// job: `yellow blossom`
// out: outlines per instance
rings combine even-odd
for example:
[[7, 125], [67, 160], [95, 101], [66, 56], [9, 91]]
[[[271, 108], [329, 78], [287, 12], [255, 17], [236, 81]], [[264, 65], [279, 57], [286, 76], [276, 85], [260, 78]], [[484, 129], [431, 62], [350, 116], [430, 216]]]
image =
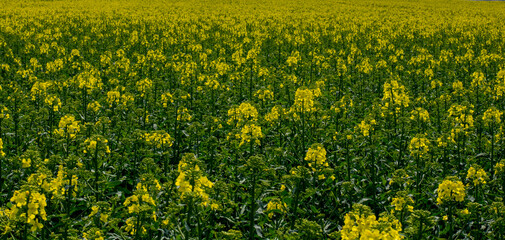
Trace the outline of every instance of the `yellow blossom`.
[[457, 180], [449, 180], [447, 179], [440, 183], [437, 192], [438, 197], [437, 198], [437, 204], [441, 205], [442, 204], [448, 202], [455, 201], [460, 202], [464, 201], [465, 196], [466, 196], [464, 184], [461, 181]]

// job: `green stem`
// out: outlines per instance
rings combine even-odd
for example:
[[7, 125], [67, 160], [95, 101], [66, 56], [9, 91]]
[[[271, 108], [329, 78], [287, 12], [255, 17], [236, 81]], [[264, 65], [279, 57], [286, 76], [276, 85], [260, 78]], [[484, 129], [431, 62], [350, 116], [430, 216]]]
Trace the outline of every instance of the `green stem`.
[[348, 141], [346, 137], [345, 149], [346, 147], [346, 154], [345, 158], [346, 156], [347, 170], [347, 181], [350, 182], [351, 178], [351, 169], [350, 156], [349, 158], [350, 153], [348, 143], [349, 145], [349, 139]]
[[[23, 238], [23, 239], [27, 239], [27, 235], [28, 223], [28, 211], [26, 214], [26, 221], [24, 225]], [[28, 207], [31, 194], [28, 194], [26, 202], [26, 206]]]
[[93, 159], [95, 174], [94, 172], [95, 178], [94, 184], [95, 192], [95, 196], [98, 201], [99, 199], [98, 182], [99, 175], [98, 156], [98, 144], [97, 144], [94, 155]]
[[139, 239], [139, 233], [141, 229], [140, 230], [141, 222], [141, 218], [143, 214], [141, 214], [137, 216], [137, 218], [135, 230], [135, 239]]
[[420, 240], [422, 239], [423, 227], [423, 221], [420, 221], [420, 225], [418, 230], [417, 237], [417, 238], [415, 239]]
[[249, 238], [250, 240], [254, 239], [255, 235], [254, 222], [254, 217], [256, 209], [255, 198], [256, 184], [256, 176], [257, 176], [254, 172], [252, 175], [251, 200], [250, 204], [251, 206], [249, 218], [249, 223], [250, 233]]
[[299, 199], [299, 195], [301, 191], [300, 189], [302, 184], [302, 180], [300, 177], [300, 180], [299, 178], [295, 187], [295, 194], [294, 203], [291, 222], [291, 229], [293, 229], [295, 224], [295, 221], [297, 217], [297, 210]]

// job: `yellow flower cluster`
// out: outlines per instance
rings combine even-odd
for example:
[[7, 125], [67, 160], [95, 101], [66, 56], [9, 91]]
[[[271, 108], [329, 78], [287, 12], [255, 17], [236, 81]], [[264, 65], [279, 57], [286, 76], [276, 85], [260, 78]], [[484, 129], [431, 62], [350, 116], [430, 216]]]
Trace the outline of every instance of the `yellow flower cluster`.
[[457, 104], [453, 104], [448, 111], [449, 113], [449, 117], [453, 118], [454, 127], [453, 132], [452, 134], [461, 132], [462, 131], [466, 131], [475, 125], [474, 124], [473, 113], [474, 113], [473, 109], [473, 105], [467, 106]]
[[0, 157], [4, 157], [6, 155], [4, 151], [3, 153], [3, 141], [0, 137]]
[[497, 74], [496, 78], [496, 82], [494, 86], [494, 91], [493, 98], [494, 100], [498, 100], [499, 99], [505, 95], [505, 69], [501, 69]]
[[285, 110], [283, 107], [279, 106], [274, 106], [269, 113], [268, 113], [264, 116], [265, 120], [271, 124], [278, 121], [279, 120], [281, 116], [285, 114]]
[[176, 180], [176, 186], [177, 186], [182, 198], [192, 195], [199, 197], [203, 205], [207, 206], [210, 201], [209, 196], [207, 190], [213, 187], [214, 184], [204, 175], [204, 173], [197, 164], [197, 160], [195, 154], [189, 153], [184, 155], [182, 159], [179, 163], [178, 168], [179, 175]]
[[0, 120], [3, 119], [9, 119], [10, 117], [9, 113], [8, 112], [8, 108], [4, 106], [2, 107], [0, 107]]
[[157, 147], [157, 148], [161, 148], [165, 146], [167, 147], [171, 147], [172, 145], [172, 139], [170, 135], [164, 131], [158, 131], [160, 132], [145, 133], [144, 136], [145, 141], [149, 144], [151, 144]]
[[471, 166], [468, 171], [467, 174], [466, 179], [472, 181], [473, 185], [477, 186], [479, 185], [483, 185], [487, 183], [486, 181], [488, 178], [487, 174], [480, 166], [476, 166], [476, 168], [473, 166]]
[[460, 97], [465, 95], [467, 91], [464, 87], [462, 82], [460, 81], [454, 81], [452, 85], [453, 91], [453, 95]]
[[177, 111], [177, 121], [191, 121], [192, 117], [189, 113], [189, 110], [186, 108], [181, 106]]
[[496, 164], [494, 168], [495, 170], [495, 175], [502, 174], [504, 174], [505, 172], [505, 160], [502, 160]]
[[233, 107], [228, 110], [228, 114], [229, 120], [226, 122], [230, 125], [236, 124], [236, 126], [240, 126], [248, 122], [256, 122], [258, 118], [258, 112], [256, 108], [249, 103], [245, 102], [241, 104], [240, 103], [239, 107]]
[[6, 215], [12, 220], [23, 223], [26, 223], [30, 225], [30, 230], [33, 232], [43, 228], [43, 224], [39, 222], [38, 215], [43, 221], [47, 220], [47, 215], [45, 209], [47, 205], [45, 195], [34, 191], [15, 191], [13, 197], [9, 200], [13, 203], [9, 210], [6, 210]]
[[286, 62], [290, 68], [291, 67], [296, 66], [296, 65], [300, 60], [301, 62], [301, 57], [299, 52], [297, 51], [292, 51], [291, 55], [287, 58]]
[[164, 108], [167, 108], [169, 103], [171, 104], [174, 103], [174, 98], [172, 94], [168, 92], [161, 94], [161, 101], [163, 105]]
[[411, 154], [412, 155], [418, 157], [422, 157], [427, 154], [429, 150], [429, 146], [430, 142], [428, 139], [423, 136], [417, 136], [412, 138], [408, 147]]
[[50, 191], [50, 179], [46, 174], [42, 173], [34, 173], [36, 174], [32, 174], [28, 177], [27, 181], [29, 185], [38, 186], [39, 186], [44, 190], [48, 192]]
[[[136, 217], [131, 217], [126, 220], [126, 225], [125, 230], [128, 232], [133, 236], [136, 234]], [[141, 234], [146, 234], [147, 232], [146, 228], [143, 226], [141, 226]]]
[[309, 88], [301, 87], [303, 88], [298, 88], [295, 93], [295, 96], [294, 103], [291, 108], [289, 112], [293, 113], [294, 117], [297, 118], [299, 113], [307, 113], [314, 112], [318, 109], [315, 108], [315, 98], [320, 96], [321, 92], [319, 88], [311, 89], [307, 89]]
[[99, 230], [97, 230], [91, 233], [87, 232], [83, 232], [83, 239], [86, 240], [103, 240], [105, 239], [103, 233]]
[[[221, 88], [221, 85], [219, 81], [218, 80], [219, 75], [217, 74], [209, 76], [205, 75], [203, 75], [199, 76], [198, 80], [201, 82], [204, 82], [204, 85], [210, 89], [217, 90]], [[228, 68], [223, 68], [219, 69], [223, 71], [221, 71], [222, 74], [220, 75], [223, 75], [227, 69]], [[219, 64], [217, 64], [216, 67], [220, 67], [225, 65]], [[201, 87], [200, 87], [198, 91], [202, 91]]]
[[425, 109], [420, 107], [416, 107], [415, 109], [411, 111], [411, 115], [410, 119], [424, 122], [429, 122], [430, 120], [428, 111]]
[[382, 117], [386, 114], [393, 114], [393, 110], [397, 114], [399, 113], [402, 107], [409, 107], [410, 99], [404, 86], [396, 80], [391, 80], [384, 83], [383, 87], [382, 108]]
[[246, 143], [248, 143], [252, 141], [256, 144], [261, 146], [260, 139], [261, 138], [265, 137], [264, 136], [261, 130], [261, 127], [253, 123], [252, 123], [244, 125], [241, 130], [241, 134], [236, 137], [241, 140], [239, 146], [241, 146]]
[[254, 96], [263, 101], [269, 100], [273, 100], [274, 99], [274, 95], [272, 91], [268, 89], [261, 89], [255, 92]]
[[492, 124], [500, 124], [501, 122], [501, 118], [503, 114], [503, 112], [499, 110], [494, 107], [492, 107], [490, 108], [484, 112], [482, 119], [484, 123], [486, 126], [490, 126]]
[[313, 171], [317, 170], [314, 168], [326, 167], [330, 166], [329, 165], [327, 161], [326, 154], [327, 153], [324, 147], [320, 144], [313, 144], [308, 150], [306, 154], [305, 160], [309, 162], [308, 165], [313, 168], [312, 169]]
[[106, 144], [108, 144], [108, 140], [107, 139], [103, 137], [97, 136], [98, 137], [87, 138], [84, 143], [84, 144], [86, 148], [84, 151], [84, 153], [95, 153], [93, 152], [97, 151], [97, 146], [98, 144], [98, 149], [103, 148], [106, 154], [111, 152], [109, 146]]
[[[143, 222], [140, 227], [142, 235], [146, 233], [147, 229], [143, 226], [146, 220], [145, 217], [152, 219], [147, 222], [151, 221], [155, 222], [157, 221], [156, 210], [156, 203], [155, 199], [151, 196], [150, 191], [154, 191], [154, 195], [161, 190], [161, 186], [160, 186], [158, 181], [154, 180], [153, 184], [149, 187], [145, 184], [140, 183], [142, 182], [137, 183], [136, 188], [133, 195], [125, 199], [124, 206], [128, 209], [128, 213], [133, 215], [127, 219], [126, 222], [125, 230], [131, 234], [131, 235], [135, 235], [137, 230], [137, 223], [140, 223], [141, 219]], [[145, 177], [141, 180], [145, 181]]]
[[[153, 207], [157, 206], [155, 201], [150, 195], [148, 191], [146, 186], [142, 185], [143, 184], [139, 182], [136, 186], [136, 189], [133, 195], [125, 199], [125, 201], [123, 205], [128, 208], [128, 213], [133, 214], [140, 214], [143, 209], [142, 205], [148, 205], [149, 207]], [[154, 211], [153, 211], [151, 217], [152, 215], [153, 220], [156, 221], [156, 216]]]
[[356, 126], [356, 130], [360, 131], [363, 136], [365, 136], [365, 137], [370, 135], [370, 131], [373, 131], [374, 129], [374, 127], [373, 126], [377, 124], [375, 119], [372, 119], [367, 122], [366, 120], [362, 120], [361, 123]]
[[54, 112], [58, 112], [62, 105], [61, 101], [57, 96], [53, 95], [48, 95], [44, 100], [45, 104], [47, 104]]
[[78, 189], [78, 178], [76, 175], [72, 175], [72, 179], [69, 179], [65, 170], [63, 166], [59, 165], [59, 170], [56, 177], [49, 184], [49, 191], [53, 193], [52, 199], [62, 199], [66, 197], [66, 193], [70, 190], [73, 197], [77, 197], [76, 196]]
[[342, 98], [333, 105], [331, 106], [330, 110], [338, 114], [339, 113], [345, 113], [351, 108], [355, 105], [354, 104], [353, 99], [348, 96], [343, 96]]
[[489, 90], [488, 86], [486, 82], [486, 77], [485, 79], [484, 73], [480, 72], [474, 72], [471, 76], [472, 78], [471, 87], [475, 89], [475, 88], [479, 88], [480, 90], [478, 91], [482, 92], [486, 92]]
[[278, 199], [274, 199], [274, 200], [269, 201], [267, 205], [266, 212], [268, 212], [268, 217], [271, 218], [273, 217], [275, 212], [286, 213], [288, 208], [285, 202], [282, 202], [282, 201]]
[[98, 101], [94, 101], [92, 102], [87, 105], [87, 109], [92, 111], [96, 113], [97, 112], [99, 111], [102, 106], [101, 105]]
[[[88, 216], [88, 218], [90, 218], [99, 214], [100, 220], [101, 222], [106, 223], [108, 219], [109, 215], [105, 213], [100, 211], [100, 207], [98, 206], [92, 206], [92, 211]], [[110, 209], [109, 210], [110, 212]]]
[[465, 190], [465, 186], [462, 182], [458, 180], [454, 180], [446, 179], [440, 184], [439, 185], [437, 191], [438, 196], [437, 199], [437, 204], [441, 205], [441, 204], [454, 201], [460, 202], [464, 201], [464, 199], [466, 195]]
[[144, 97], [146, 93], [150, 91], [152, 87], [153, 83], [150, 79], [146, 78], [142, 80], [141, 80], [136, 83], [137, 91], [140, 92], [142, 98], [143, 97]]
[[74, 116], [70, 115], [66, 115], [61, 118], [57, 129], [54, 130], [54, 133], [62, 137], [67, 137], [67, 136], [71, 139], [75, 138], [77, 133], [80, 131], [79, 121], [76, 121]]
[[[109, 105], [109, 107], [118, 106], [126, 106], [129, 102], [133, 102], [134, 101], [134, 97], [130, 94], [126, 93], [122, 94], [121, 93], [120, 91], [116, 89], [117, 90], [112, 90], [107, 92], [107, 96], [106, 100]], [[123, 89], [121, 90], [124, 90], [124, 86]]]
[[85, 90], [88, 94], [92, 93], [95, 89], [101, 89], [103, 86], [102, 80], [98, 77], [97, 78], [96, 70], [91, 70], [93, 71], [86, 71], [82, 72], [78, 75], [77, 76], [76, 83], [77, 81], [78, 88]]
[[391, 213], [397, 212], [401, 212], [405, 209], [412, 213], [413, 209], [414, 200], [403, 191], [400, 191], [396, 194], [398, 195], [392, 199], [391, 206], [393, 206], [395, 208], [391, 210]]
[[399, 240], [405, 237], [399, 233], [403, 230], [401, 224], [397, 219], [392, 216], [384, 214], [381, 214], [380, 218], [377, 220], [375, 215], [371, 211], [369, 207], [359, 204], [355, 204], [352, 211], [346, 214], [344, 218], [344, 225], [341, 231], [340, 230], [342, 240], [360, 240], [364, 239], [391, 240]]
[[434, 89], [438, 87], [440, 87], [444, 84], [439, 80], [432, 80], [430, 84], [432, 90], [433, 89]]
[[27, 168], [31, 166], [31, 159], [29, 158], [22, 158], [21, 160], [22, 164], [22, 168]]
[[38, 98], [36, 97], [41, 98], [47, 95], [47, 91], [52, 85], [52, 82], [50, 81], [44, 82], [40, 82], [38, 81], [34, 83], [30, 91], [32, 98], [32, 100], [36, 100]]

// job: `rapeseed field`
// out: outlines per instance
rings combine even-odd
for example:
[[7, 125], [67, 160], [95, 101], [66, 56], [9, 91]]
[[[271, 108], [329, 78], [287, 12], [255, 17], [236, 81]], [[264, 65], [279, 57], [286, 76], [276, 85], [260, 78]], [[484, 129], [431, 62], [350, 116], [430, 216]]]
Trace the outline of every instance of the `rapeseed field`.
[[54, 0], [5, 0], [0, 3], [0, 239], [382, 239], [505, 239], [505, 4], [498, 2], [451, 0], [201, 0]]

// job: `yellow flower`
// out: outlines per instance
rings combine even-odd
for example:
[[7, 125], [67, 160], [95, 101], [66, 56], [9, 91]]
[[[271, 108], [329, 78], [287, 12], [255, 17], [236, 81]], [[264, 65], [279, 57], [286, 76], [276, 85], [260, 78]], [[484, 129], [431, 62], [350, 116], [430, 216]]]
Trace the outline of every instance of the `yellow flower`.
[[230, 117], [228, 121], [227, 122], [229, 125], [236, 124], [236, 126], [240, 126], [248, 122], [256, 122], [258, 118], [258, 112], [256, 108], [249, 103], [243, 103], [238, 107], [233, 107], [228, 110], [228, 116]]
[[99, 102], [95, 101], [93, 102], [92, 102], [87, 105], [87, 109], [92, 111], [94, 112], [98, 112], [100, 110], [101, 106]]
[[484, 112], [482, 119], [485, 125], [488, 126], [492, 124], [500, 124], [501, 122], [501, 118], [503, 114], [504, 113], [494, 107], [493, 107], [491, 108], [490, 108]]
[[167, 108], [169, 103], [171, 104], [174, 103], [174, 99], [173, 95], [168, 92], [167, 93], [163, 93], [161, 96], [161, 102], [163, 103], [163, 107], [166, 108]]
[[359, 204], [355, 204], [352, 211], [346, 214], [344, 218], [344, 225], [340, 232], [343, 240], [368, 239], [402, 239], [405, 237], [399, 234], [402, 230], [400, 222], [391, 215], [382, 214], [378, 221], [368, 206]]
[[383, 90], [382, 107], [383, 114], [391, 114], [395, 112], [398, 114], [400, 111], [401, 107], [405, 108], [409, 106], [410, 102], [410, 98], [407, 93], [405, 87], [396, 80], [392, 80], [385, 82], [383, 86]]
[[423, 136], [418, 136], [420, 137], [415, 137], [411, 139], [409, 146], [409, 149], [412, 155], [419, 157], [421, 157], [427, 154], [429, 150], [429, 146], [428, 148], [429, 143], [430, 143], [428, 139]]
[[184, 155], [182, 159], [179, 163], [178, 168], [179, 176], [177, 177], [175, 185], [178, 187], [178, 190], [181, 194], [181, 199], [191, 195], [197, 195], [201, 200], [203, 205], [208, 206], [210, 201], [207, 189], [212, 188], [214, 184], [205, 176], [203, 176], [203, 171], [201, 171], [200, 167], [196, 164], [197, 160], [194, 154], [189, 153]]
[[44, 100], [45, 103], [51, 107], [54, 112], [58, 112], [62, 105], [61, 101], [57, 96], [53, 95], [48, 95]]
[[415, 109], [411, 111], [411, 115], [410, 119], [412, 120], [416, 120], [424, 122], [429, 122], [429, 120], [430, 120], [428, 111], [425, 109], [420, 107], [416, 107]]
[[23, 168], [27, 168], [31, 166], [31, 159], [29, 158], [25, 158], [21, 159], [22, 161], [22, 166]]
[[[5, 107], [0, 107], [0, 119], [9, 119], [10, 117], [9, 113], [8, 112], [9, 110], [4, 106]], [[1, 91], [1, 87], [0, 89]]]
[[472, 166], [468, 170], [466, 178], [468, 180], [472, 180], [472, 181], [475, 186], [480, 185], [486, 184], [487, 183], [486, 181], [488, 178], [487, 173], [479, 166], [477, 166], [478, 170]]
[[309, 113], [314, 112], [317, 110], [315, 106], [316, 102], [315, 103], [315, 98], [319, 96], [321, 92], [319, 88], [313, 89], [309, 89], [302, 87], [304, 88], [298, 88], [295, 93], [295, 99], [294, 103], [291, 108], [290, 111], [292, 113], [298, 118], [297, 114], [302, 113]]
[[9, 219], [22, 223], [30, 224], [30, 230], [33, 232], [43, 228], [43, 224], [38, 221], [41, 220], [47, 220], [47, 215], [45, 209], [47, 204], [45, 195], [34, 191], [30, 191], [15, 191], [13, 197], [9, 200], [13, 203], [10, 208], [6, 213]]
[[99, 209], [99, 207], [97, 206], [92, 206], [91, 210], [92, 209], [91, 213], [87, 216], [89, 217], [93, 217], [94, 216], [98, 213]]
[[94, 90], [99, 89], [101, 89], [103, 86], [102, 80], [98, 77], [97, 78], [98, 74], [95, 69], [90, 70], [92, 71], [86, 71], [82, 72], [76, 76], [76, 81], [78, 85], [78, 88], [85, 90], [88, 94], [91, 94]]
[[62, 137], [67, 137], [67, 136], [71, 139], [75, 138], [77, 133], [81, 130], [80, 129], [79, 122], [75, 120], [75, 117], [70, 115], [66, 115], [61, 118], [58, 127], [59, 128], [54, 130], [54, 133]]
[[181, 106], [177, 111], [177, 121], [191, 121], [192, 117], [189, 113], [189, 110], [186, 108]]
[[273, 92], [268, 89], [259, 89], [254, 95], [254, 96], [263, 101], [269, 100], [273, 100], [274, 98]]
[[374, 127], [372, 126], [376, 125], [376, 121], [373, 119], [371, 120], [365, 120], [361, 121], [361, 123], [357, 125], [355, 129], [359, 130], [362, 134], [365, 137], [370, 135], [370, 131], [373, 131], [374, 129]]
[[[132, 214], [138, 217], [139, 215], [144, 214], [150, 215], [150, 216], [156, 223], [156, 213], [154, 210], [156, 206], [156, 202], [151, 196], [146, 186], [139, 182], [137, 185], [133, 195], [125, 199], [125, 202], [122, 204], [128, 209], [128, 213]], [[101, 221], [106, 222], [109, 215], [102, 215], [100, 219]], [[127, 219], [127, 229], [130, 227]], [[130, 230], [133, 231], [133, 229]]]
[[454, 134], [462, 132], [467, 132], [470, 128], [474, 126], [473, 112], [473, 105], [466, 106], [457, 104], [453, 104], [448, 111], [449, 112], [449, 116], [452, 120], [452, 124], [454, 127], [452, 130], [452, 134]]
[[3, 142], [1, 138], [0, 139], [0, 157], [4, 157], [6, 155], [3, 151]]
[[465, 195], [466, 195], [465, 191], [465, 187], [463, 183], [461, 181], [457, 180], [455, 181], [446, 179], [439, 186], [437, 190], [438, 197], [437, 198], [437, 204], [441, 205], [442, 204], [448, 202], [455, 201], [460, 202], [464, 201]]
[[268, 213], [268, 217], [271, 218], [274, 216], [274, 211], [277, 210], [281, 212], [283, 214], [287, 212], [287, 204], [277, 199], [273, 199], [275, 200], [271, 200], [267, 205], [266, 212]]
[[157, 147], [157, 148], [161, 148], [165, 146], [167, 147], [171, 147], [173, 142], [173, 140], [169, 134], [164, 131], [158, 131], [160, 132], [146, 133], [144, 135], [144, 140], [145, 138], [146, 143], [151, 144]]
[[280, 117], [284, 114], [285, 110], [280, 106], [274, 106], [271, 110], [270, 112], [265, 115], [265, 120], [271, 123], [272, 124], [277, 121], [278, 121]]
[[327, 161], [326, 154], [327, 153], [324, 147], [320, 144], [313, 144], [308, 150], [306, 154], [305, 160], [309, 162], [309, 166], [313, 165], [312, 164], [312, 163], [316, 165], [313, 167], [328, 167], [329, 165]]
[[249, 124], [247, 124], [241, 129], [241, 133], [238, 137], [242, 140], [241, 141], [239, 145], [241, 146], [245, 143], [250, 143], [248, 142], [254, 141], [255, 144], [260, 145], [260, 141], [259, 139], [264, 137], [264, 136], [261, 130], [261, 127], [256, 125], [253, 123]]
[[219, 204], [215, 203], [211, 203], [210, 206], [212, 210], [218, 210], [219, 208]]
[[290, 55], [286, 61], [289, 67], [294, 67], [300, 60], [301, 62], [301, 57], [299, 52], [297, 51], [292, 51], [291, 56]]
[[461, 214], [463, 215], [467, 215], [471, 213], [469, 211], [466, 207], [464, 210], [461, 210]]
[[[505, 160], [502, 160], [496, 164], [494, 168], [495, 170], [495, 175], [501, 174], [505, 173]], [[1, 143], [1, 139], [0, 138], [0, 143]], [[1, 144], [0, 145], [1, 147]], [[0, 149], [1, 151], [1, 148]]]
[[[72, 175], [72, 178], [69, 183], [68, 179], [67, 174], [63, 166], [64, 165], [60, 165], [58, 170], [57, 177], [52, 180], [49, 185], [49, 191], [52, 192], [52, 199], [62, 199], [66, 196], [66, 192], [70, 190], [72, 191], [72, 196], [76, 197], [76, 196], [78, 189], [78, 178], [76, 175]], [[70, 185], [70, 189], [68, 186], [66, 185]]]

